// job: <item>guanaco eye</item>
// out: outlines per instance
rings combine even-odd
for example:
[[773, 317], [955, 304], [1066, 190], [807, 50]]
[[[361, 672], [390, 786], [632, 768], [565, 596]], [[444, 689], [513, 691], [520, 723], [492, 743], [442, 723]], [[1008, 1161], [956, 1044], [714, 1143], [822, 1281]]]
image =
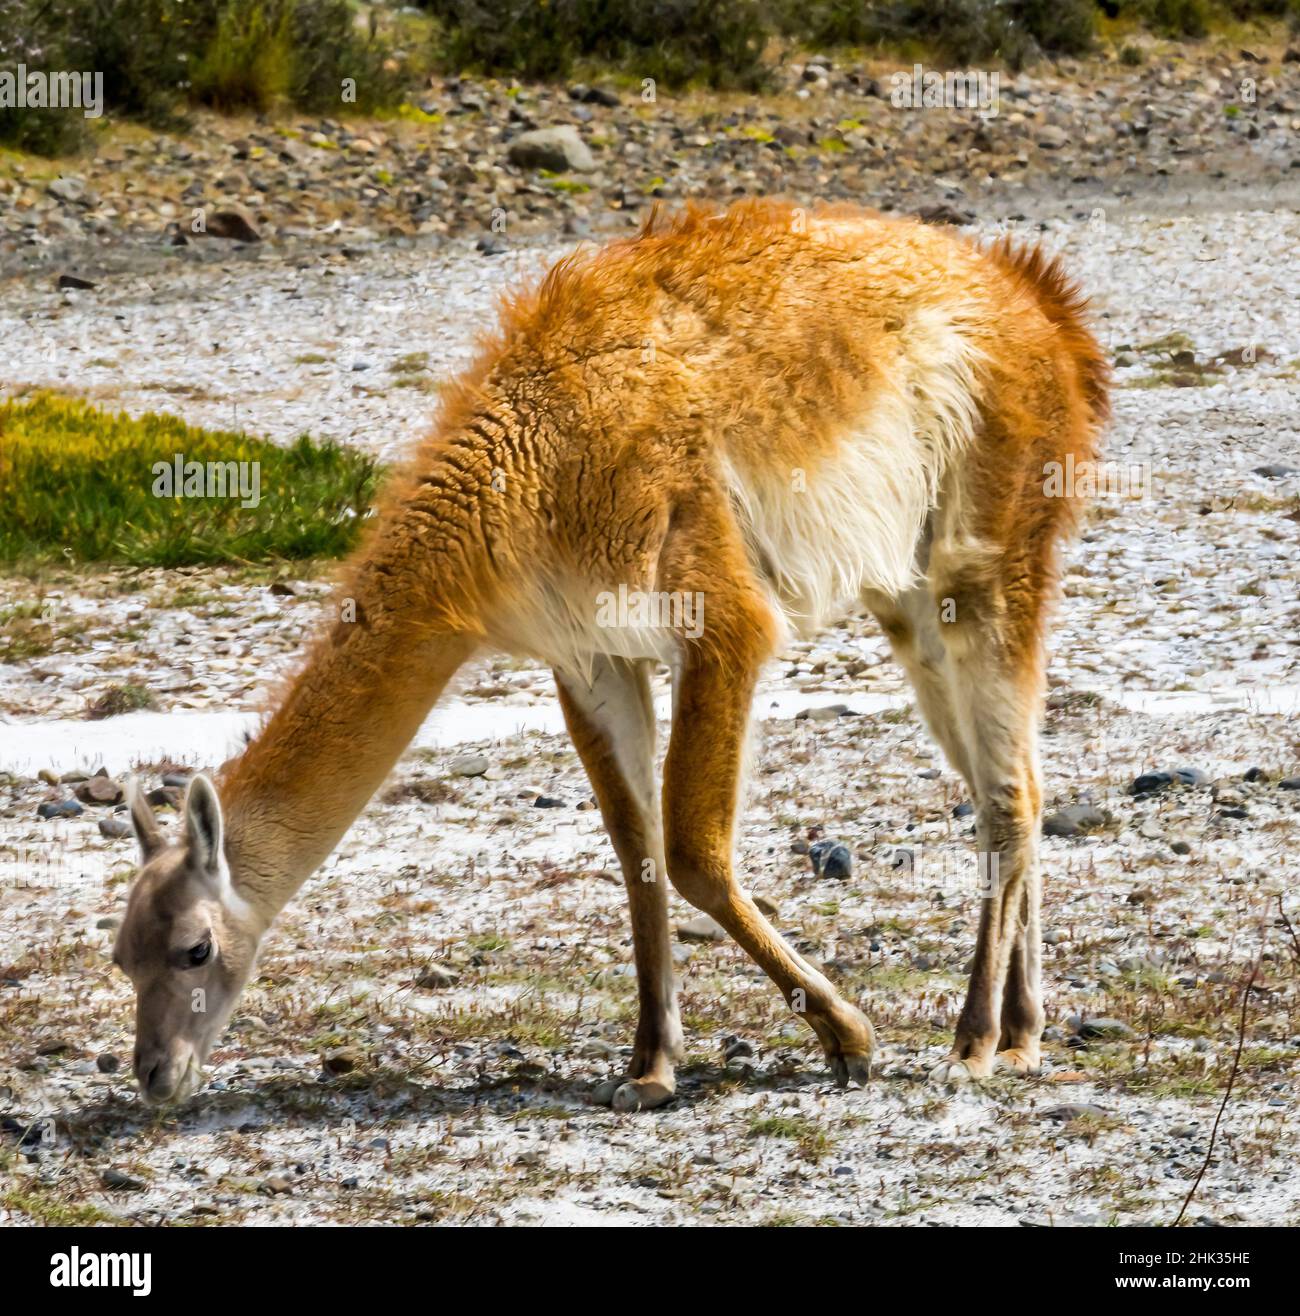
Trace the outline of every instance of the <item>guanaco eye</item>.
[[187, 962], [189, 967], [199, 967], [208, 961], [211, 955], [212, 945], [209, 939], [205, 940], [190, 948], [187, 953]]

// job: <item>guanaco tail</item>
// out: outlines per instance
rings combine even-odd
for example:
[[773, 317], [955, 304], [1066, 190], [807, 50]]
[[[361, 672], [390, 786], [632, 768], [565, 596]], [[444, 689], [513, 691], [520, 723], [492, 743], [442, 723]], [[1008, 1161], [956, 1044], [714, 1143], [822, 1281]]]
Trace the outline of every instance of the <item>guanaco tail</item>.
[[[626, 879], [640, 1004], [634, 1051], [624, 1076], [593, 1094], [621, 1111], [657, 1107], [672, 1097], [682, 1038], [670, 952], [668, 884], [727, 930], [815, 1031], [838, 1082], [868, 1080], [874, 1040], [869, 1020], [771, 926], [734, 870], [733, 843], [750, 702], [761, 667], [795, 635], [810, 635], [864, 604], [880, 621], [934, 737], [971, 792], [984, 885], [968, 993], [936, 1080], [951, 1082], [1039, 1066], [1041, 1029], [1038, 717], [1044, 679], [1044, 620], [1054, 592], [1057, 545], [1076, 518], [1078, 501], [1049, 488], [1048, 469], [1092, 461], [1108, 402], [1105, 357], [1082, 321], [1084, 302], [1057, 264], [1035, 249], [979, 245], [949, 231], [853, 209], [747, 202], [720, 213], [697, 209], [648, 223], [638, 236], [565, 258], [504, 308], [499, 332], [446, 396], [438, 422], [393, 486], [343, 579], [331, 618], [255, 740], [212, 781], [197, 775], [187, 793], [182, 836], [170, 844], [137, 792], [131, 808], [143, 858], [114, 954], [137, 990], [135, 1073], [148, 1100], [179, 1100], [194, 1092], [274, 917], [329, 854], [385, 778], [456, 671], [482, 649], [503, 650], [551, 665], [564, 715]], [[650, 676], [656, 662], [672, 669], [674, 718], [659, 790]], [[649, 609], [631, 624], [609, 599], [693, 599], [692, 609]]]

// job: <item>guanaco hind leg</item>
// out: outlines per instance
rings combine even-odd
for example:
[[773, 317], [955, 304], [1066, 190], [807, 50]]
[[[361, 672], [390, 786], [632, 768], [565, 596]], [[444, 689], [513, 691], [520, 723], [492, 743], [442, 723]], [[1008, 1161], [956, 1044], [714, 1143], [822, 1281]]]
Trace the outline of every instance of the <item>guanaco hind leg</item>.
[[556, 672], [557, 685], [569, 732], [586, 769], [623, 872], [629, 898], [639, 998], [639, 1017], [632, 1060], [624, 1079], [599, 1085], [595, 1100], [619, 1110], [649, 1109], [668, 1101], [675, 1092], [674, 1061], [681, 1055], [682, 1035], [675, 994], [669, 932], [663, 833], [654, 762], [655, 722], [647, 662], [601, 657], [596, 658], [590, 679]]
[[961, 615], [941, 629], [948, 700], [964, 750], [976, 812], [977, 872], [981, 911], [967, 997], [956, 1026], [953, 1050], [932, 1072], [937, 1080], [952, 1082], [987, 1076], [996, 1067], [1028, 1072], [1038, 1068], [1043, 1017], [1039, 966], [1041, 881], [1038, 842], [1042, 812], [1036, 734], [1041, 692], [1042, 648], [1035, 614], [1009, 619], [1004, 584], [996, 576], [962, 595]]
[[774, 981], [793, 1011], [808, 1022], [819, 1038], [837, 1083], [868, 1081], [875, 1036], [867, 1018], [841, 997], [829, 981], [791, 949], [737, 882], [732, 865], [733, 837], [744, 745], [754, 685], [762, 655], [746, 652], [739, 641], [727, 647], [725, 659], [717, 651], [697, 650], [687, 652], [677, 679], [676, 710], [664, 775], [664, 800], [669, 875], [675, 887], [688, 901], [714, 918]]

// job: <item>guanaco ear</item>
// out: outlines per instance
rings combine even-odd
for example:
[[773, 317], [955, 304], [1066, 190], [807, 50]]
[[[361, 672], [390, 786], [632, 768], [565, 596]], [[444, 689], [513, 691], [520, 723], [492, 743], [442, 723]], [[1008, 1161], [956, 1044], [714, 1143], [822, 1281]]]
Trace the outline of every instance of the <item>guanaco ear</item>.
[[190, 780], [185, 803], [185, 821], [186, 837], [192, 862], [206, 875], [218, 879], [222, 871], [223, 820], [218, 794], [209, 779], [204, 774], [197, 774]]
[[126, 795], [132, 824], [140, 848], [142, 862], [146, 863], [164, 847], [165, 840], [152, 808], [141, 792], [137, 780], [133, 774], [126, 783]]

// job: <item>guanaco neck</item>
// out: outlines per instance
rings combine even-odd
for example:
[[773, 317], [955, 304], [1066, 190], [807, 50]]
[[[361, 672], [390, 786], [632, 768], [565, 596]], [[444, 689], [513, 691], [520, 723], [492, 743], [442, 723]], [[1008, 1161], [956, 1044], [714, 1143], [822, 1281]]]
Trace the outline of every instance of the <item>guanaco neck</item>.
[[497, 588], [502, 555], [490, 543], [511, 511], [494, 505], [492, 453], [473, 460], [462, 446], [426, 460], [423, 474], [409, 481], [347, 573], [334, 601], [335, 614], [259, 735], [223, 776], [218, 786], [226, 822], [226, 851], [235, 890], [266, 926], [334, 848], [405, 750], [448, 682], [482, 641], [482, 617]]

